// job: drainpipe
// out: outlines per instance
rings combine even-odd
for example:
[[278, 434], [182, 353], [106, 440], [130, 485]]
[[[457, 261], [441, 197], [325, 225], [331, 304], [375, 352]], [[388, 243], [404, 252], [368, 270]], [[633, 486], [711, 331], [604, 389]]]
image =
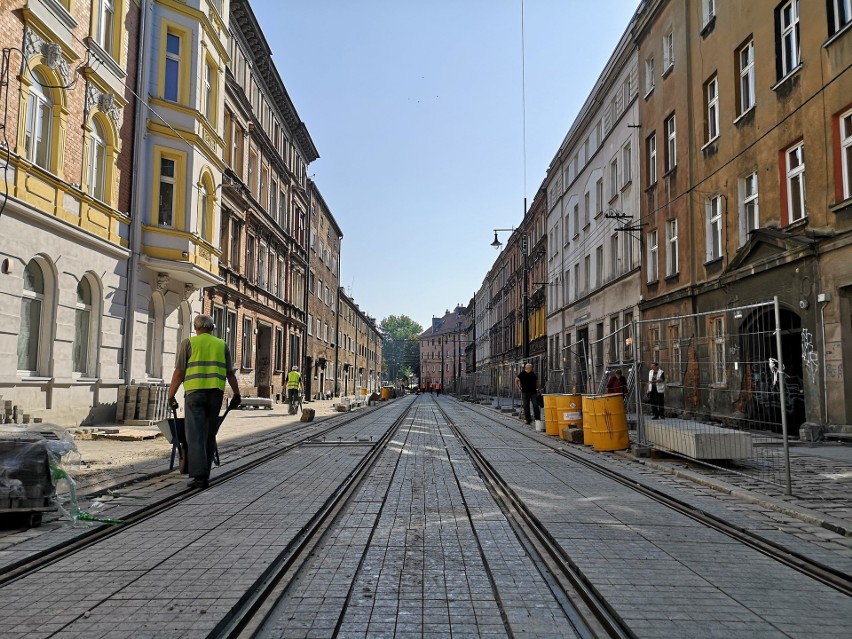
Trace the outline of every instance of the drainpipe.
[[138, 162], [140, 154], [144, 152], [144, 141], [146, 136], [147, 100], [147, 84], [145, 80], [147, 76], [149, 58], [146, 54], [146, 46], [147, 30], [151, 8], [150, 0], [140, 0], [140, 19], [137, 60], [136, 92], [138, 96], [136, 102], [134, 144], [133, 152], [137, 162], [137, 166], [142, 165], [142, 170], [135, 170], [132, 175], [132, 201], [128, 241], [131, 252], [127, 268], [127, 292], [123, 346], [124, 358], [124, 384], [130, 384], [133, 367], [136, 301], [138, 285], [138, 275], [141, 252], [141, 216], [143, 208], [145, 190], [141, 186], [145, 162]]

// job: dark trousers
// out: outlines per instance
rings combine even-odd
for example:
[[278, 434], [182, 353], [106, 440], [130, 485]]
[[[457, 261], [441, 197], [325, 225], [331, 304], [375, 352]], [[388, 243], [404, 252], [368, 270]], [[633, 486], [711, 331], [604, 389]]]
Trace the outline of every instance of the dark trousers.
[[215, 448], [215, 439], [224, 392], [217, 389], [205, 389], [189, 392], [185, 397], [185, 410], [186, 414], [185, 425], [186, 437], [188, 448], [188, 475], [194, 478], [208, 479]]
[[532, 424], [532, 419], [530, 409], [530, 404], [532, 404], [533, 410], [533, 414], [536, 421], [540, 420], [540, 409], [536, 397], [537, 393], [533, 392], [532, 393], [522, 392], [522, 399], [525, 419], [528, 424]]
[[650, 398], [650, 404], [652, 408], [652, 413], [653, 417], [658, 418], [664, 417], [664, 393], [660, 393], [654, 388], [651, 389], [649, 400]]

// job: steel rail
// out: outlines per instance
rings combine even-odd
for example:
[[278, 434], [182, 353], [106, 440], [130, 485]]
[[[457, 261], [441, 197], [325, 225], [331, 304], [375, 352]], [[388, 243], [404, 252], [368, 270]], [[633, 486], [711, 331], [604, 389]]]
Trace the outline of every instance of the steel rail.
[[[387, 445], [411, 412], [413, 404], [412, 400], [402, 413], [388, 428], [323, 504], [287, 546], [247, 591], [236, 605], [237, 609], [229, 613], [207, 636], [223, 639], [254, 635], [261, 627], [279, 599], [287, 590], [293, 578], [309, 559], [312, 551], [321, 540], [325, 533], [334, 523], [338, 515], [347, 505]], [[287, 583], [282, 583], [286, 576], [292, 577]]]
[[[764, 555], [848, 596], [852, 596], [852, 576], [760, 536], [740, 526], [669, 495], [655, 488], [563, 448], [541, 440], [530, 433], [511, 424], [508, 427], [530, 439], [547, 446], [557, 453], [600, 474], [656, 501], [710, 528], [722, 533], [759, 552]], [[464, 406], [469, 410], [496, 423], [506, 426], [505, 422], [499, 420], [480, 409]]]
[[[70, 540], [65, 540], [15, 562], [10, 563], [0, 569], [0, 588], [112, 536], [132, 526], [137, 525], [161, 513], [200, 491], [201, 489], [182, 488], [175, 493], [151, 503], [146, 503], [122, 518], [123, 523], [116, 525], [103, 525], [82, 531], [81, 535]], [[230, 480], [312, 441], [337, 429], [362, 419], [369, 413], [356, 413], [354, 417], [342, 423], [336, 423], [329, 426], [317, 429], [294, 442], [246, 462], [238, 467], [224, 471], [211, 478], [209, 483], [211, 487]], [[173, 471], [157, 472], [86, 495], [86, 497], [95, 497], [115, 488], [135, 484], [164, 475]]]
[[[532, 513], [502, 477], [469, 440], [444, 408], [438, 402], [438, 408], [449, 426], [463, 444], [465, 450], [479, 472], [487, 487], [539, 569], [548, 571], [563, 590], [559, 592], [551, 581], [547, 581], [573, 627], [580, 637], [595, 637], [602, 636], [625, 639], [636, 636], [606, 600], [586, 578], [545, 527]], [[575, 601], [573, 595], [578, 597], [581, 603]]]

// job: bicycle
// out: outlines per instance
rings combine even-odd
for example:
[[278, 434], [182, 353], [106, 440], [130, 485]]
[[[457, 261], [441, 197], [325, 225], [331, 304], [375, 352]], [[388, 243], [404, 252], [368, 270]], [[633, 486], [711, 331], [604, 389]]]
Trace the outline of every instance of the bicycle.
[[288, 415], [295, 415], [302, 411], [302, 396], [300, 392], [288, 397]]

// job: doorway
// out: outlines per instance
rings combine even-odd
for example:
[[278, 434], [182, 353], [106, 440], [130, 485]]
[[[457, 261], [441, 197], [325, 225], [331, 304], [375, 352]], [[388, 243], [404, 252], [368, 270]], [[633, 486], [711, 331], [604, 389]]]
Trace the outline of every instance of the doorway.
[[271, 397], [272, 386], [271, 373], [272, 341], [272, 326], [258, 322], [257, 324], [255, 385], [257, 388], [258, 397], [262, 397], [267, 398]]

